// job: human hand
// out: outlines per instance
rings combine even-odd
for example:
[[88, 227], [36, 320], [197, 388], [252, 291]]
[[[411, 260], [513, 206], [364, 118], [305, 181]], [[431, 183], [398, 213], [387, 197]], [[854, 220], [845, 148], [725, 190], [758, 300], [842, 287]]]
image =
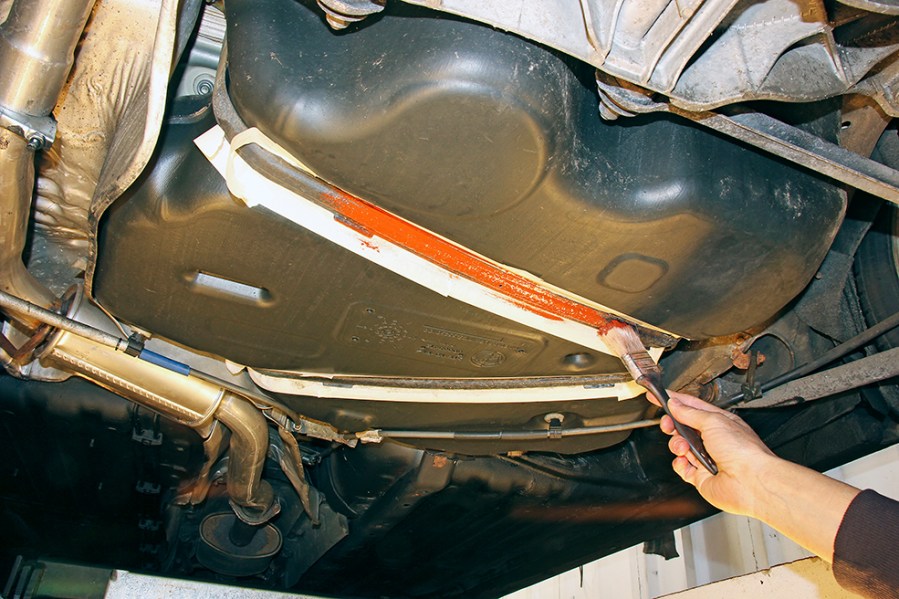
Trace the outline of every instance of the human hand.
[[[667, 415], [662, 418], [661, 430], [671, 436], [668, 447], [677, 457], [673, 460], [672, 467], [683, 480], [695, 486], [701, 495], [715, 507], [733, 513], [754, 516], [758, 513], [756, 498], [764, 487], [763, 475], [776, 461], [780, 461], [745, 422], [737, 416], [690, 395], [670, 391], [671, 399], [668, 406], [673, 416], [680, 422], [697, 430], [701, 436], [706, 449], [718, 465], [719, 475], [713, 475], [700, 464], [692, 454], [686, 440], [676, 432], [671, 418]], [[649, 397], [656, 403], [655, 397]]]

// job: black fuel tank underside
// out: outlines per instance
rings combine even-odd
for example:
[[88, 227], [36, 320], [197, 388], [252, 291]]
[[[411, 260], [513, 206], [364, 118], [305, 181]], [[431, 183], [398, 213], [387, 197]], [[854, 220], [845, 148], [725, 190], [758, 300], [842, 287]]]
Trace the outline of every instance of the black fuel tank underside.
[[230, 88], [234, 105], [248, 126], [256, 126], [281, 143], [326, 180], [506, 264], [523, 269], [609, 307], [678, 334], [696, 338], [738, 332], [769, 318], [804, 287], [816, 270], [836, 230], [843, 208], [843, 193], [822, 180], [672, 117], [649, 117], [606, 123], [599, 119], [592, 68], [516, 37], [481, 25], [393, 2], [385, 16], [339, 34], [323, 25], [320, 11], [296, 0], [233, 0], [227, 5]]
[[582, 347], [539, 333], [437, 294], [370, 263], [266, 210], [248, 209], [229, 195], [224, 181], [191, 141], [215, 124], [210, 110], [206, 107], [198, 120], [168, 124], [159, 154], [140, 182], [109, 210], [101, 228], [99, 260], [94, 282], [95, 295], [120, 318], [180, 343], [254, 367], [400, 376], [509, 376], [621, 372], [620, 361], [609, 356], [588, 354]]
[[[326, 180], [498, 260], [664, 329], [698, 338], [741, 330], [769, 318], [798, 293], [814, 273], [841, 218], [844, 194], [819, 178], [667, 117], [649, 117], [612, 125], [599, 121], [590, 70], [519, 38], [468, 22], [406, 7], [338, 35], [329, 31], [314, 8], [293, 0], [230, 0], [227, 7], [231, 98], [243, 119], [289, 148]], [[619, 362], [433, 293], [363, 260], [263, 209], [247, 209], [232, 198], [220, 176], [193, 145], [192, 139], [214, 124], [210, 116], [166, 126], [160, 151], [143, 178], [111, 208], [102, 224], [94, 292], [116, 315], [156, 334], [256, 367], [383, 375], [441, 377], [495, 377], [620, 372]]]

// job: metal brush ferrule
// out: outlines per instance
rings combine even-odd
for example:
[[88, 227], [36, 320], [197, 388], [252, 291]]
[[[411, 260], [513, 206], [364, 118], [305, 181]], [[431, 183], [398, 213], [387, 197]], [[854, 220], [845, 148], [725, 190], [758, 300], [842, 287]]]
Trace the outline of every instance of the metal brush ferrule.
[[660, 368], [646, 350], [629, 353], [621, 356], [621, 360], [628, 371], [635, 380], [638, 381], [650, 373], [660, 373]]

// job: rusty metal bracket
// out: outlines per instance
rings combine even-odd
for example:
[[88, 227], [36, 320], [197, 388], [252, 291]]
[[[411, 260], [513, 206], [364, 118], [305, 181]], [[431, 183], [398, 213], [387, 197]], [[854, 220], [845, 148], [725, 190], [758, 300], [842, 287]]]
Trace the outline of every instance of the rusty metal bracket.
[[826, 397], [850, 390], [872, 383], [888, 379], [899, 375], [899, 348], [895, 348], [790, 382], [765, 393], [762, 398], [745, 403], [739, 407], [743, 409], [779, 407], [793, 405]]
[[35, 331], [18, 349], [11, 340], [4, 334], [0, 331], [0, 350], [7, 354], [11, 364], [20, 365], [26, 364], [32, 360], [34, 352], [39, 348], [53, 330], [51, 326], [42, 323]]
[[[761, 391], [766, 392], [782, 386], [801, 377], [811, 374], [820, 368], [832, 363], [867, 345], [882, 335], [899, 326], [899, 312], [896, 312], [852, 338], [841, 343], [817, 358], [791, 371], [782, 374], [768, 381], [761, 385]], [[727, 409], [736, 406], [744, 401], [743, 392], [737, 394], [714, 403], [719, 407]]]

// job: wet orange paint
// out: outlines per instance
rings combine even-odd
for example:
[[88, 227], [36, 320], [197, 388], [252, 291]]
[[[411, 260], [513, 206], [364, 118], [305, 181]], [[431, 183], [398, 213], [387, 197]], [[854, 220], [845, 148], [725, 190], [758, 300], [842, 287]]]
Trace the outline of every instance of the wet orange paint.
[[496, 292], [516, 305], [546, 318], [557, 320], [567, 319], [587, 325], [596, 329], [599, 335], [603, 335], [611, 329], [628, 325], [603, 312], [560, 295], [534, 281], [503, 268], [468, 250], [458, 246], [414, 224], [363, 200], [337, 190], [322, 195], [321, 200], [336, 213], [335, 219], [347, 226], [370, 237], [376, 236], [414, 253], [456, 275], [473, 281]]

